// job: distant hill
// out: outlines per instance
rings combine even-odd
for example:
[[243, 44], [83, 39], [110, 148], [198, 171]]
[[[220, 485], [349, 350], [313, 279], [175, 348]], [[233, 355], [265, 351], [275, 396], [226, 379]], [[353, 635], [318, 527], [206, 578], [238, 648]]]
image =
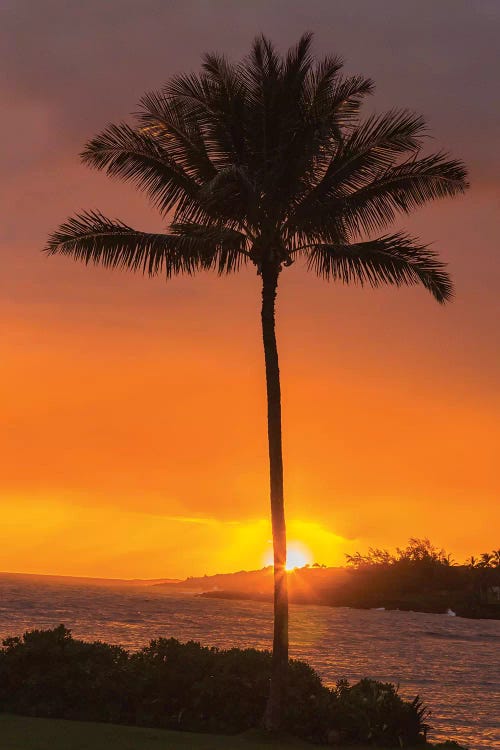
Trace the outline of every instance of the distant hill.
[[[209, 596], [218, 596], [226, 598], [247, 598], [263, 600], [271, 600], [273, 593], [273, 567], [269, 566], [259, 570], [247, 571], [199, 577], [191, 577], [177, 583], [160, 583], [155, 585], [161, 588], [181, 591], [190, 591]], [[291, 601], [313, 603], [320, 603], [327, 594], [344, 584], [348, 580], [350, 573], [346, 568], [330, 568], [315, 566], [308, 566], [301, 568], [296, 568], [288, 573], [289, 592]]]
[[[394, 609], [456, 614], [466, 617], [500, 619], [500, 567], [471, 570], [468, 566], [451, 565], [445, 558], [429, 558], [393, 561], [334, 568], [310, 566], [294, 569], [288, 573], [289, 594], [291, 603], [364, 608]], [[155, 584], [159, 588], [167, 591], [189, 592], [209, 598], [273, 601], [273, 567], [267, 567], [260, 570], [188, 578], [181, 582]]]
[[100, 586], [107, 586], [111, 585], [122, 586], [144, 586], [160, 584], [170, 584], [177, 583], [180, 579], [169, 579], [165, 578], [153, 579], [129, 579], [99, 578], [75, 576], [68, 576], [44, 574], [22, 573], [0, 572], [0, 579], [5, 579], [29, 581], [34, 581], [39, 580], [45, 583], [70, 584], [82, 584]]
[[238, 590], [250, 592], [257, 592], [272, 591], [273, 568], [271, 566], [259, 570], [245, 571], [244, 570], [232, 573], [209, 575], [198, 577], [189, 577], [184, 580], [171, 583], [167, 582], [161, 582], [154, 585], [159, 587], [166, 587], [170, 589], [174, 588], [178, 590], [188, 590], [200, 593], [208, 591], [225, 590]]
[[[0, 572], [0, 580], [15, 580], [72, 585], [143, 587], [153, 586], [172, 592], [190, 592], [199, 594], [227, 596], [233, 598], [271, 599], [273, 594], [273, 567], [269, 566], [258, 570], [190, 577], [183, 580], [167, 578], [149, 579], [135, 579], [101, 578], [23, 573]], [[288, 573], [290, 596], [292, 601], [303, 602], [319, 602], [348, 579], [350, 572], [345, 568], [307, 567], [294, 569]]]

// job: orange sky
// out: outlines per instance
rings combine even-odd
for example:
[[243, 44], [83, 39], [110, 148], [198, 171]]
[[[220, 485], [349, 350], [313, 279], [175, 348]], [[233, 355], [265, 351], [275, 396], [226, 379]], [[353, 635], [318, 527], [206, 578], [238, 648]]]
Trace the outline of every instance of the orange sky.
[[[178, 3], [172, 12], [157, 0], [138, 5], [120, 0], [131, 11], [117, 21], [109, 8], [90, 1], [82, 8], [55, 0], [39, 10], [26, 1], [8, 5], [1, 26], [7, 52], [2, 92], [9, 101], [9, 116], [1, 123], [3, 142], [12, 145], [3, 156], [0, 202], [4, 208], [1, 233], [0, 504], [0, 570], [124, 577], [180, 576], [261, 566], [269, 552], [264, 376], [259, 327], [259, 280], [251, 269], [224, 280], [205, 275], [166, 283], [99, 269], [85, 269], [64, 258], [46, 258], [39, 252], [49, 231], [77, 209], [98, 207], [144, 229], [162, 226], [141, 195], [79, 165], [77, 155], [86, 137], [132, 110], [138, 97], [177, 69], [195, 68], [204, 49], [223, 49], [238, 57], [245, 53], [252, 35], [262, 29], [286, 47], [306, 28], [317, 30], [316, 51], [344, 53], [350, 70], [374, 76], [379, 88], [370, 107], [411, 106], [427, 115], [438, 148], [445, 145], [469, 164], [473, 188], [465, 198], [432, 205], [403, 224], [435, 245], [449, 263], [458, 290], [454, 303], [442, 309], [422, 290], [361, 290], [325, 284], [295, 265], [282, 275], [278, 311], [283, 396], [286, 491], [290, 540], [303, 543], [317, 562], [340, 564], [345, 553], [375, 544], [391, 547], [423, 534], [461, 558], [498, 545], [499, 343], [498, 177], [491, 158], [498, 147], [491, 82], [500, 13], [496, 3], [452, 4], [455, 13], [446, 15], [446, 0], [428, 18], [430, 36], [415, 4], [385, 3], [387, 14], [370, 13], [370, 4], [339, 2], [288, 3], [285, 24], [282, 3], [252, 3], [256, 19], [246, 7], [222, 2], [197, 3], [204, 11], [190, 16], [190, 3]], [[370, 35], [360, 23], [368, 15]]]

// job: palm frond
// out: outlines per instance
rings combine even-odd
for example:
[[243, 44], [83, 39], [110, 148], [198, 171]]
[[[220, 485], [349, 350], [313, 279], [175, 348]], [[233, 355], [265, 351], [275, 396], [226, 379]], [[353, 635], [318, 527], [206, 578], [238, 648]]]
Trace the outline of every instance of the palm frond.
[[351, 283], [376, 287], [385, 284], [400, 286], [422, 284], [434, 297], [440, 303], [444, 303], [452, 297], [453, 287], [445, 266], [433, 251], [404, 234], [397, 233], [364, 242], [347, 245], [316, 244], [306, 254], [308, 266], [325, 279], [338, 280], [346, 284]]
[[197, 120], [202, 127], [205, 123], [207, 117], [213, 116], [213, 112], [212, 101], [217, 92], [217, 87], [208, 75], [189, 73], [191, 74], [178, 74], [172, 77], [163, 88], [162, 93], [168, 99], [184, 105], [186, 116]]
[[[413, 159], [402, 164], [389, 167], [363, 186], [356, 187], [354, 183], [358, 179], [362, 182], [363, 176], [354, 177], [345, 184], [340, 180], [334, 195], [321, 200], [314, 200], [308, 203], [307, 197], [297, 209], [289, 223], [291, 228], [299, 230], [327, 234], [332, 225], [338, 226], [340, 221], [351, 236], [359, 235], [362, 231], [369, 233], [383, 228], [394, 221], [398, 212], [407, 214], [417, 207], [436, 199], [450, 197], [463, 193], [468, 187], [465, 166], [458, 160], [450, 160], [446, 154], [436, 154], [420, 159]], [[376, 166], [368, 165], [366, 175]]]
[[245, 83], [236, 68], [228, 63], [221, 55], [205, 55], [203, 74], [177, 75], [165, 87], [164, 94], [174, 105], [182, 108], [183, 118], [192, 128], [198, 128], [202, 135], [206, 152], [215, 168], [225, 167], [234, 162], [241, 163], [244, 158], [245, 139], [244, 135], [245, 125], [244, 103], [245, 97]]
[[353, 129], [330, 150], [328, 165], [323, 174], [312, 176], [312, 185], [293, 212], [289, 224], [299, 227], [313, 218], [316, 212], [321, 212], [329, 199], [348, 194], [359, 189], [375, 179], [392, 165], [400, 155], [414, 153], [420, 148], [425, 131], [425, 122], [422, 117], [406, 111], [391, 111], [382, 115], [370, 117]]
[[95, 211], [88, 211], [71, 218], [50, 236], [45, 250], [50, 254], [60, 254], [69, 256], [86, 264], [93, 263], [112, 268], [124, 268], [154, 275], [163, 273], [168, 277], [179, 274], [191, 274], [198, 269], [215, 268], [221, 273], [230, 272], [238, 268], [242, 260], [246, 260], [243, 237], [237, 233], [218, 227], [207, 228], [190, 225], [173, 225], [171, 234], [148, 233], [137, 231], [119, 220], [112, 220]]
[[[342, 66], [340, 58], [328, 58], [323, 64], [323, 69], [311, 68], [304, 82], [302, 97], [299, 101], [295, 119], [289, 118], [289, 123], [284, 129], [286, 135], [280, 160], [276, 167], [279, 177], [276, 183], [276, 190], [288, 215], [294, 212], [296, 206], [311, 192], [327, 173], [332, 157], [357, 114], [363, 98], [372, 91], [372, 80], [358, 76], [339, 78], [338, 73]], [[285, 94], [285, 100], [291, 99], [291, 95]]]
[[238, 270], [241, 266], [246, 264], [250, 256], [245, 235], [238, 231], [221, 224], [203, 225], [192, 222], [176, 222], [171, 225], [171, 230], [180, 243], [180, 247], [183, 251], [187, 248], [196, 253], [200, 260], [202, 267], [206, 269], [216, 270], [219, 274], [230, 273]]
[[374, 89], [374, 82], [369, 78], [360, 75], [356, 75], [345, 78], [338, 78], [332, 88], [330, 102], [329, 104], [337, 130], [337, 136], [342, 135], [343, 129], [351, 126], [353, 121], [358, 115], [360, 107], [365, 97], [372, 94]]
[[141, 97], [138, 117], [142, 132], [150, 132], [154, 139], [159, 141], [169, 156], [197, 181], [203, 181], [211, 178], [216, 174], [216, 170], [207, 153], [203, 135], [197, 120], [189, 117], [184, 104], [167, 97], [161, 92], [150, 92]]
[[421, 148], [426, 132], [426, 124], [423, 117], [412, 112], [392, 110], [381, 115], [372, 115], [352, 130], [338, 147], [332, 159], [327, 173], [315, 192], [317, 197], [329, 195], [340, 185], [344, 191], [358, 189], [368, 181], [376, 178], [385, 170], [394, 165], [394, 161], [402, 155], [410, 155], [415, 153]]
[[362, 231], [370, 232], [384, 227], [393, 222], [398, 212], [407, 214], [420, 206], [433, 200], [450, 197], [464, 193], [468, 186], [466, 169], [461, 161], [450, 159], [444, 154], [439, 153], [421, 159], [417, 159], [389, 168], [373, 181], [342, 198], [334, 198], [332, 208], [342, 214], [345, 225], [352, 234]]
[[169, 155], [159, 140], [147, 132], [135, 130], [123, 122], [119, 125], [111, 125], [88, 143], [81, 155], [83, 162], [96, 169], [105, 169], [108, 175], [130, 181], [146, 191], [156, 206], [164, 213], [168, 212], [181, 198], [195, 200], [200, 185], [176, 162]]
[[[258, 221], [258, 204], [259, 198], [255, 190], [255, 186], [252, 182], [245, 168], [234, 164], [219, 170], [214, 178], [204, 184], [199, 193], [200, 202], [210, 214], [216, 214], [227, 222], [242, 226], [251, 226]], [[183, 218], [190, 215], [189, 209], [187, 212], [178, 212], [177, 218]]]
[[154, 275], [159, 273], [164, 269], [167, 276], [179, 273], [191, 273], [195, 270], [198, 258], [180, 253], [177, 239], [170, 235], [140, 232], [120, 221], [107, 218], [97, 211], [88, 211], [70, 218], [56, 231], [50, 235], [46, 248], [49, 254], [60, 254], [69, 256], [86, 264], [93, 263], [112, 268], [124, 268], [134, 271], [141, 271]]
[[288, 50], [282, 69], [283, 71], [283, 82], [286, 89], [293, 87], [299, 92], [308, 73], [313, 63], [313, 58], [311, 54], [311, 49], [313, 34], [310, 32], [306, 32], [300, 38], [297, 44]]
[[210, 107], [212, 116], [208, 120], [208, 125], [206, 133], [216, 152], [216, 160], [218, 165], [223, 168], [233, 165], [239, 166], [245, 164], [246, 139], [245, 134], [245, 109], [246, 87], [237, 67], [230, 63], [224, 56], [212, 53], [205, 55], [203, 67], [209, 80], [212, 84]]
[[276, 162], [276, 150], [281, 147], [279, 139], [283, 114], [282, 77], [284, 62], [277, 53], [271, 42], [263, 36], [259, 36], [253, 42], [250, 54], [237, 68], [239, 77], [245, 90], [245, 105], [246, 115], [245, 132], [247, 143], [247, 156], [250, 170], [262, 183], [262, 189], [266, 193], [266, 187], [273, 178], [273, 166]]
[[262, 34], [255, 38], [252, 44], [250, 53], [241, 67], [241, 73], [247, 80], [255, 82], [255, 91], [258, 95], [262, 90], [262, 84], [272, 80], [278, 80], [283, 70], [284, 62], [280, 57], [271, 41]]

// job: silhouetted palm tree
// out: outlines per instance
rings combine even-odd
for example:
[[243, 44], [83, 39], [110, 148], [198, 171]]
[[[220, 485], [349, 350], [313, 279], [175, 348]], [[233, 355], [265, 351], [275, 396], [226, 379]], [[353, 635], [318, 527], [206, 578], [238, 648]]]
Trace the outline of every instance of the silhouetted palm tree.
[[62, 253], [79, 260], [166, 276], [208, 269], [224, 274], [237, 271], [242, 265], [254, 264], [262, 280], [262, 328], [267, 388], [271, 510], [274, 548], [275, 610], [271, 690], [265, 721], [268, 728], [278, 728], [288, 661], [288, 610], [279, 369], [275, 330], [275, 300], [280, 273], [296, 259], [304, 258], [308, 269], [325, 279], [371, 286], [421, 284], [442, 304], [452, 295], [452, 285], [444, 267], [431, 249], [401, 232], [373, 236], [404, 214], [431, 200], [455, 195], [467, 188], [464, 164], [443, 154], [420, 155], [426, 131], [423, 118], [404, 110], [359, 119], [361, 101], [374, 90], [372, 81], [361, 76], [341, 77], [342, 60], [334, 56], [315, 62], [310, 53], [311, 35], [307, 34], [282, 58], [264, 36], [256, 39], [247, 58], [235, 65], [219, 54], [205, 54], [202, 73], [174, 76], [161, 91], [143, 96], [135, 124], [111, 125], [89, 143], [82, 154], [83, 163], [135, 184], [170, 221], [169, 233], [145, 233], [91, 210], [68, 220], [48, 239], [48, 253]]
[[490, 567], [495, 558], [494, 553], [493, 553], [486, 552], [481, 554], [479, 566], [486, 568]]

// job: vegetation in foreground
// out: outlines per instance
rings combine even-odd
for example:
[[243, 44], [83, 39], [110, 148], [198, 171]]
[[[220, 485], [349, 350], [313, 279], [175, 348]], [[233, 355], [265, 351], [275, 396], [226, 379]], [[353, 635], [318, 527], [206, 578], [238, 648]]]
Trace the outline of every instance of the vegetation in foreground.
[[[157, 639], [137, 653], [129, 653], [120, 647], [99, 642], [89, 643], [74, 639], [63, 625], [51, 630], [33, 630], [20, 637], [6, 639], [0, 652], [0, 712], [41, 717], [104, 722], [197, 732], [236, 734], [260, 727], [266, 702], [271, 674], [271, 654], [265, 651], [209, 648], [194, 642], [182, 644], [174, 639]], [[394, 686], [366, 679], [352, 686], [341, 680], [333, 690], [325, 686], [316, 672], [305, 662], [290, 660], [286, 700], [284, 706], [284, 731], [295, 737], [315, 743], [373, 745], [392, 747], [406, 747], [425, 744], [427, 712], [417, 696], [412, 702], [403, 700]]]

